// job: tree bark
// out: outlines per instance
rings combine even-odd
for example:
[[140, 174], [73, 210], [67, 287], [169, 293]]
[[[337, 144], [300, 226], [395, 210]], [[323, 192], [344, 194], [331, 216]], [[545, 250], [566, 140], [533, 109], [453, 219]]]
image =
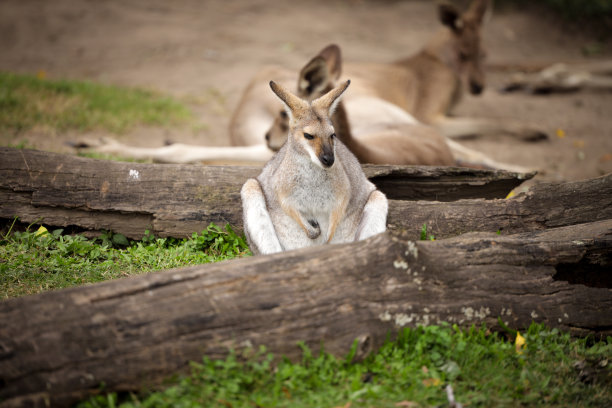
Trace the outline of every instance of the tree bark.
[[403, 229], [409, 231], [416, 240], [422, 225], [427, 224], [427, 234], [439, 239], [450, 237], [473, 231], [488, 232], [498, 232], [504, 234], [540, 230], [602, 220], [612, 219], [612, 173], [598, 178], [583, 181], [562, 183], [548, 183], [531, 186], [529, 191], [510, 199], [501, 199], [484, 201], [475, 199], [450, 202], [420, 201], [391, 201], [389, 206], [388, 225], [390, 229]]
[[[112, 230], [134, 239], [141, 239], [147, 229], [157, 236], [185, 237], [202, 230], [212, 221], [220, 225], [229, 223], [239, 231], [243, 228], [239, 191], [246, 179], [257, 176], [261, 168], [230, 166], [224, 167], [189, 165], [170, 165], [110, 162], [37, 151], [0, 148], [0, 218], [19, 216], [20, 220], [27, 223], [39, 221], [52, 226], [73, 226], [86, 230]], [[421, 199], [446, 201], [477, 197], [488, 198], [505, 197], [511, 189], [534, 175], [458, 168], [392, 166], [364, 166], [365, 174], [391, 199]]]
[[186, 367], [189, 360], [199, 361], [204, 354], [212, 358], [223, 358], [231, 348], [266, 345], [270, 351], [292, 357], [299, 356], [298, 340], [316, 349], [323, 343], [326, 350], [342, 356], [357, 338], [359, 358], [381, 345], [388, 333], [403, 327], [447, 321], [464, 327], [483, 322], [495, 329], [499, 316], [509, 326], [521, 330], [533, 320], [577, 334], [612, 335], [612, 219], [596, 222], [506, 236], [473, 233], [438, 241], [409, 241], [404, 233], [388, 232], [357, 243], [310, 248], [269, 256], [260, 256], [151, 274], [0, 302], [0, 394], [1, 406], [44, 406], [44, 400], [61, 407], [96, 392], [103, 382], [108, 390], [133, 390]]
[[[41, 152], [0, 149], [0, 218], [11, 218], [17, 215], [24, 222], [30, 223], [38, 220], [53, 226], [75, 226], [87, 230], [111, 230], [139, 240], [147, 229], [157, 236], [185, 237], [202, 230], [211, 222], [223, 225], [228, 222], [239, 232], [243, 228], [239, 192], [243, 181], [258, 174], [259, 169], [244, 167], [206, 167], [191, 165], [153, 165], [99, 161]], [[424, 223], [429, 234], [441, 239], [472, 231], [484, 231], [510, 233], [538, 230], [612, 218], [612, 174], [587, 181], [536, 185], [529, 192], [510, 199], [472, 199], [449, 202], [390, 200], [388, 223], [390, 229], [408, 231], [416, 240]], [[437, 192], [445, 191], [446, 198], [476, 196], [480, 187], [482, 195], [504, 194], [521, 180], [508, 173], [426, 167], [366, 166], [365, 170], [372, 180], [390, 196], [436, 199]], [[393, 194], [394, 189], [403, 192]]]

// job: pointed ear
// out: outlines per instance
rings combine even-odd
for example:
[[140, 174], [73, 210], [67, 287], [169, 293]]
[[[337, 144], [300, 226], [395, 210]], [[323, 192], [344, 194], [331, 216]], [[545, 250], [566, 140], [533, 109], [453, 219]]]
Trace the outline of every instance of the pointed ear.
[[473, 0], [465, 14], [464, 13], [465, 18], [473, 19], [475, 21], [480, 24], [482, 24], [484, 17], [487, 12], [489, 8], [490, 2], [489, 0]]
[[342, 71], [342, 64], [341, 51], [339, 46], [335, 44], [330, 44], [320, 51], [318, 55], [322, 57], [326, 62], [328, 68], [328, 72], [331, 78], [335, 81], [339, 79], [341, 75]]
[[342, 95], [346, 90], [350, 84], [350, 80], [347, 81], [338, 86], [319, 98], [313, 101], [312, 105], [315, 110], [324, 112], [328, 115], [331, 116], [334, 112], [339, 102]]
[[320, 94], [328, 85], [330, 81], [330, 77], [326, 62], [321, 56], [316, 56], [304, 66], [300, 72], [298, 80], [298, 92], [302, 97], [307, 98]]
[[339, 77], [341, 73], [341, 57], [340, 48], [333, 44], [326, 47], [316, 56], [304, 66], [300, 72], [298, 82], [298, 91], [300, 95], [305, 98], [309, 98], [318, 96], [328, 88], [333, 87], [334, 83]]
[[270, 81], [270, 86], [272, 90], [281, 100], [284, 104], [287, 112], [291, 118], [300, 116], [303, 112], [309, 108], [309, 106], [307, 102], [294, 95], [285, 88], [278, 84], [273, 81]]
[[462, 29], [464, 24], [459, 12], [452, 4], [443, 3], [438, 6], [439, 18], [440, 22], [444, 25], [448, 27], [454, 32], [458, 32]]

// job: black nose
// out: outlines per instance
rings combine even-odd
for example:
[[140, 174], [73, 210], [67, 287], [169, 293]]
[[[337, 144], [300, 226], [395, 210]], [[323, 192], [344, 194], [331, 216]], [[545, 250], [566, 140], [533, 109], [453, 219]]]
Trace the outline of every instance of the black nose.
[[321, 163], [326, 167], [330, 167], [334, 164], [335, 158], [333, 154], [323, 154], [320, 158]]
[[265, 135], [265, 140], [268, 141], [270, 140], [270, 132], [267, 132]]
[[470, 82], [470, 90], [472, 94], [477, 95], [481, 94], [484, 88], [485, 87], [481, 84], [480, 83]]

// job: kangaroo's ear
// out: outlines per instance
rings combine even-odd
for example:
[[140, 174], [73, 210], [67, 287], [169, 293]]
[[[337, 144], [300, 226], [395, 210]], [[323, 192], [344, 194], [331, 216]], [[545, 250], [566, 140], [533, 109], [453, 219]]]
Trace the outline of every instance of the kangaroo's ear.
[[298, 92], [301, 97], [308, 98], [315, 97], [323, 92], [331, 80], [325, 59], [320, 56], [316, 56], [304, 66], [300, 72], [298, 80]]
[[490, 2], [489, 0], [473, 0], [468, 9], [464, 15], [465, 19], [471, 19], [479, 24], [482, 24], [484, 17], [487, 12], [489, 8]]
[[322, 111], [331, 116], [334, 112], [339, 102], [342, 95], [346, 90], [350, 84], [350, 80], [348, 80], [319, 98], [314, 100], [312, 103], [312, 105], [315, 110]]
[[294, 95], [285, 88], [278, 84], [273, 81], [270, 81], [270, 86], [272, 90], [279, 98], [283, 103], [290, 118], [298, 117], [305, 113], [309, 108], [308, 103], [300, 98]]
[[341, 51], [339, 46], [335, 44], [330, 44], [320, 51], [318, 55], [322, 57], [326, 62], [328, 68], [328, 72], [332, 80], [336, 81], [340, 78], [342, 71], [342, 64]]
[[443, 3], [438, 6], [439, 18], [440, 22], [444, 25], [448, 27], [454, 32], [460, 32], [464, 25], [463, 21], [459, 12], [453, 5], [447, 3]]
[[341, 76], [341, 54], [340, 49], [336, 44], [331, 44], [326, 47], [316, 56], [305, 65], [300, 72], [298, 80], [298, 91], [300, 96], [309, 99], [316, 98], [328, 89], [333, 87], [335, 82]]

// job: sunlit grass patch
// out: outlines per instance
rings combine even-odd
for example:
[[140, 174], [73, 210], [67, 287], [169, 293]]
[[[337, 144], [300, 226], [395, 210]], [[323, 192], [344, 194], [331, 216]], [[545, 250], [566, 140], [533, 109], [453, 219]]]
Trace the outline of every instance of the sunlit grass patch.
[[44, 132], [60, 132], [68, 130], [86, 131], [95, 130], [104, 130], [114, 133], [124, 133], [136, 125], [169, 126], [187, 124], [193, 121], [193, 115], [185, 105], [169, 97], [146, 90], [98, 84], [86, 81], [64, 80], [50, 80], [31, 75], [8, 73], [0, 73], [0, 131], [14, 133], [34, 129]]

